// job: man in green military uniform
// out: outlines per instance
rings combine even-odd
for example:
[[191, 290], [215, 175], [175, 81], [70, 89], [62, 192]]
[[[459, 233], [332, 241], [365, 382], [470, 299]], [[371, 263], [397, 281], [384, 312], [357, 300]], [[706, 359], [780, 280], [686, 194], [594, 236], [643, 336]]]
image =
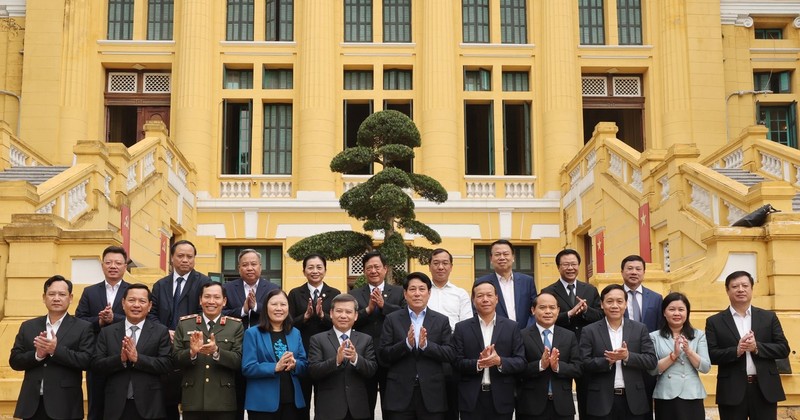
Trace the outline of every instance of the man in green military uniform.
[[244, 329], [239, 319], [220, 315], [227, 300], [225, 291], [219, 283], [212, 282], [202, 286], [199, 300], [203, 315], [189, 315], [181, 318], [176, 329], [174, 340], [173, 358], [176, 365], [182, 372], [182, 408], [184, 420], [234, 420], [236, 413], [235, 373], [241, 368], [242, 344]]

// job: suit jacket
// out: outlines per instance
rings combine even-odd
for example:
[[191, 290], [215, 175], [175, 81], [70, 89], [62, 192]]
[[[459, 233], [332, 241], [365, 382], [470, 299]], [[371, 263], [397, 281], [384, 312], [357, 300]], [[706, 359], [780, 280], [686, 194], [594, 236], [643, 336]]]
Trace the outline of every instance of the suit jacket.
[[[534, 321], [531, 311], [533, 301], [537, 295], [537, 290], [533, 277], [519, 272], [513, 272], [514, 288], [514, 298], [516, 317], [516, 321], [520, 330], [532, 324]], [[495, 287], [499, 300], [496, 310], [498, 316], [509, 318], [508, 313], [503, 295], [496, 272], [478, 278], [475, 283], [487, 281], [491, 281]]]
[[[676, 362], [671, 365], [663, 372], [659, 373], [657, 368], [649, 372], [658, 377], [653, 395], [653, 399], [669, 400], [680, 398], [684, 400], [703, 399], [707, 396], [706, 392], [699, 376], [699, 372], [708, 373], [711, 367], [705, 331], [694, 329], [694, 339], [689, 341], [689, 347], [700, 356], [700, 364], [696, 370], [684, 352], [680, 353]], [[654, 344], [657, 359], [668, 357], [674, 350], [674, 340], [671, 335], [668, 339], [661, 336], [660, 331], [654, 331], [649, 334]]]
[[374, 343], [380, 343], [380, 339], [383, 329], [384, 320], [387, 315], [405, 306], [404, 291], [402, 287], [388, 284], [384, 282], [383, 296], [384, 300], [384, 305], [383, 309], [374, 311], [370, 314], [366, 314], [366, 309], [369, 303], [370, 295], [370, 286], [366, 284], [358, 289], [354, 289], [349, 293], [357, 299], [359, 310], [358, 317], [355, 323], [354, 327], [357, 331], [369, 334], [372, 338]]
[[556, 413], [560, 416], [574, 416], [575, 412], [573, 400], [572, 387], [573, 379], [580, 376], [582, 363], [577, 339], [571, 331], [561, 327], [553, 326], [553, 334], [551, 340], [552, 347], [559, 350], [558, 374], [551, 368], [540, 371], [539, 366], [544, 350], [544, 344], [537, 326], [532, 325], [521, 332], [527, 363], [525, 370], [520, 376], [517, 397], [516, 413], [533, 416], [541, 415], [545, 410], [548, 400], [548, 384], [552, 390], [553, 402]]
[[269, 291], [279, 287], [263, 278], [259, 278], [258, 285], [256, 291], [256, 301], [257, 305], [255, 311], [251, 310], [248, 314], [242, 315], [242, 308], [246, 299], [243, 279], [237, 279], [223, 284], [227, 297], [227, 302], [223, 311], [223, 315], [240, 318], [245, 329], [259, 324], [260, 314], [263, 312], [264, 300]]
[[308, 302], [311, 297], [307, 283], [293, 289], [288, 293], [289, 308], [290, 314], [293, 319], [293, 325], [301, 332], [304, 348], [309, 348], [310, 338], [314, 335], [323, 332], [332, 328], [332, 322], [330, 316], [331, 302], [333, 298], [341, 293], [338, 289], [333, 288], [323, 283], [320, 297], [324, 303], [322, 305], [324, 316], [321, 320], [315, 313], [306, 321], [304, 315], [308, 306]]
[[[85, 320], [91, 323], [96, 333], [99, 333], [100, 329], [98, 318], [98, 313], [104, 309], [107, 305], [105, 281], [86, 287], [83, 292], [79, 301], [75, 314], [77, 318]], [[120, 284], [111, 309], [114, 313], [114, 323], [122, 321], [126, 318], [122, 306], [122, 296], [130, 284], [123, 279]]]
[[[651, 290], [641, 285], [642, 305], [641, 309], [642, 317], [642, 321], [647, 327], [649, 332], [653, 332], [659, 329], [663, 323], [662, 311], [661, 307], [662, 303], [662, 295]], [[629, 301], [625, 313], [625, 317], [629, 319], [629, 314], [628, 309], [633, 308]], [[630, 294], [627, 299], [630, 301]]]
[[567, 292], [559, 279], [556, 282], [543, 289], [543, 292], [547, 292], [556, 296], [558, 307], [559, 305], [559, 314], [557, 318], [556, 325], [569, 330], [573, 332], [580, 341], [581, 332], [584, 327], [597, 321], [604, 317], [602, 310], [600, 308], [600, 298], [597, 289], [589, 283], [577, 280], [575, 281], [576, 289], [576, 302], [578, 297], [587, 301], [588, 310], [574, 317], [569, 317], [567, 313], [574, 307], [569, 300]]
[[[740, 336], [729, 308], [707, 318], [706, 333], [711, 364], [719, 365], [716, 392], [716, 403], [722, 405], [735, 405], [742, 401], [745, 396], [746, 383], [746, 355], [737, 357], [736, 350]], [[751, 306], [751, 329], [754, 333], [757, 344], [758, 354], [751, 354], [757, 372], [758, 386], [767, 402], [775, 403], [786, 399], [775, 360], [788, 357], [790, 350], [788, 342], [785, 337], [779, 320], [774, 312]]]
[[338, 337], [333, 329], [311, 336], [308, 354], [308, 372], [315, 382], [314, 402], [316, 418], [326, 418], [334, 420], [340, 420], [346, 417], [348, 410], [354, 418], [369, 418], [371, 414], [369, 404], [366, 398], [367, 388], [365, 380], [375, 375], [377, 368], [377, 364], [371, 336], [352, 330], [349, 338], [359, 357], [355, 365], [346, 361], [340, 365], [336, 366], [336, 358], [339, 346]]
[[526, 365], [524, 348], [517, 323], [497, 315], [492, 337], [491, 343], [484, 343], [478, 316], [457, 323], [453, 336], [454, 347], [456, 355], [455, 366], [461, 376], [458, 387], [459, 411], [474, 412], [481, 390], [481, 382], [484, 371], [477, 371], [477, 363], [480, 353], [489, 344], [495, 344], [495, 350], [501, 358], [502, 373], [497, 367], [490, 368], [491, 392], [495, 409], [499, 413], [512, 413], [515, 405], [514, 397], [516, 382], [516, 375], [524, 370]]
[[33, 341], [42, 331], [46, 331], [46, 315], [25, 321], [21, 325], [10, 354], [9, 364], [13, 370], [25, 372], [14, 414], [15, 418], [32, 418], [38, 407], [40, 396], [40, 388], [44, 380], [44, 403], [47, 416], [54, 419], [70, 419], [83, 418], [82, 371], [88, 369], [91, 363], [94, 346], [94, 335], [90, 323], [66, 314], [56, 334], [57, 346], [52, 356], [47, 356], [41, 361], [36, 361]]
[[[604, 351], [613, 349], [608, 329], [608, 325], [605, 318], [584, 328], [580, 340], [580, 349], [583, 360], [583, 371], [589, 375], [587, 387], [587, 401], [593, 402], [587, 406], [587, 414], [594, 416], [606, 416], [611, 412], [614, 398], [614, 380], [616, 369], [616, 363], [609, 364], [604, 355]], [[649, 370], [653, 369], [658, 365], [653, 344], [645, 325], [639, 322], [625, 319], [622, 326], [623, 330], [622, 339], [627, 345], [629, 354], [628, 361], [622, 364], [622, 372], [625, 385], [626, 399], [631, 413], [635, 415], [642, 415], [650, 411], [650, 404], [647, 396], [643, 375]]]
[[[246, 384], [245, 409], [266, 412], [276, 412], [278, 408], [280, 399], [280, 376], [274, 371], [278, 360], [274, 352], [270, 333], [261, 331], [256, 327], [251, 327], [245, 331], [242, 359], [242, 373], [247, 380]], [[307, 360], [300, 333], [295, 327], [286, 334], [287, 350], [292, 352], [296, 361], [295, 369], [290, 373], [294, 389], [295, 404], [298, 409], [306, 406], [298, 378], [306, 374]]]
[[408, 309], [396, 311], [386, 316], [379, 346], [379, 359], [383, 365], [388, 366], [386, 395], [393, 396], [383, 403], [386, 409], [393, 411], [405, 411], [410, 404], [414, 388], [415, 378], [418, 378], [420, 390], [425, 408], [432, 413], [448, 410], [445, 389], [445, 376], [443, 365], [451, 363], [455, 358], [454, 350], [450, 343], [452, 333], [448, 317], [428, 308], [422, 324], [427, 333], [427, 344], [424, 350], [416, 347], [409, 349], [407, 342], [407, 336], [412, 322]]
[[102, 329], [99, 336], [92, 368], [106, 375], [105, 404], [104, 419], [120, 419], [127, 399], [128, 383], [133, 384], [135, 406], [140, 416], [149, 420], [166, 417], [164, 394], [160, 377], [172, 369], [170, 337], [166, 327], [156, 322], [145, 321], [136, 344], [139, 360], [135, 363], [128, 362], [123, 364], [120, 357], [123, 338], [126, 334], [124, 322], [119, 322]]
[[[173, 325], [173, 317], [176, 311], [173, 307], [174, 302], [173, 273], [170, 274], [158, 280], [154, 285], [152, 291], [152, 308], [148, 318], [168, 327], [171, 330], [175, 330], [178, 325]], [[178, 304], [177, 315], [178, 319], [186, 315], [198, 314], [202, 312], [199, 303], [200, 292], [202, 285], [211, 282], [210, 278], [194, 270], [184, 276], [185, 280], [181, 288], [181, 292]]]
[[[201, 315], [187, 315], [181, 319], [175, 332], [174, 345], [172, 356], [175, 366], [181, 369], [182, 375], [181, 385], [182, 393], [182, 411], [199, 411], [203, 412], [224, 411], [237, 411], [235, 377], [241, 366], [243, 336], [245, 331], [239, 318], [223, 317], [209, 330]], [[204, 338], [204, 342], [208, 342], [209, 335], [213, 333], [219, 350], [219, 358], [215, 361], [211, 355], [198, 354], [193, 361], [190, 355], [190, 333], [194, 331], [200, 331]]]

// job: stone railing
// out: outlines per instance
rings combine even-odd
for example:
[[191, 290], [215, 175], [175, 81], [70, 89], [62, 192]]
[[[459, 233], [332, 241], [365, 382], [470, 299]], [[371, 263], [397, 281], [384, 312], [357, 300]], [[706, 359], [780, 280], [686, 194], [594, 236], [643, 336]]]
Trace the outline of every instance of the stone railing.
[[99, 180], [94, 169], [91, 165], [82, 164], [76, 165], [41, 184], [36, 188], [39, 196], [39, 203], [34, 210], [36, 214], [54, 214], [70, 222], [75, 222], [78, 218], [92, 209], [96, 208], [96, 198], [88, 192], [99, 188]]
[[272, 199], [281, 198], [292, 198], [292, 183], [291, 176], [285, 176], [254, 177], [250, 176], [223, 176], [219, 184], [219, 198], [234, 198], [238, 199], [247, 198], [268, 198]]
[[19, 139], [13, 135], [9, 127], [6, 122], [0, 120], [0, 170], [7, 169], [13, 167], [36, 166], [49, 166], [50, 162]]
[[468, 199], [494, 199], [498, 198], [513, 199], [531, 199], [535, 198], [535, 176], [465, 176], [465, 197]]

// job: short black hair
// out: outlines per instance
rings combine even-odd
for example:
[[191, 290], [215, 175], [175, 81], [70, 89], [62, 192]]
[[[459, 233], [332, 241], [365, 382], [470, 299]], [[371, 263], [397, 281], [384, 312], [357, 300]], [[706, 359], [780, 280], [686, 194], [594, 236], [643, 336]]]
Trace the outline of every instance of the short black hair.
[[223, 298], [227, 298], [227, 295], [226, 290], [221, 283], [216, 282], [212, 281], [213, 282], [204, 283], [201, 287], [201, 291], [200, 296], [201, 298], [203, 294], [205, 289], [210, 288], [208, 287], [219, 286], [221, 289]]
[[305, 269], [309, 260], [316, 258], [320, 259], [322, 261], [323, 267], [327, 268], [327, 261], [325, 257], [321, 255], [316, 253], [312, 253], [304, 258], [302, 262], [302, 266], [304, 270]]
[[[272, 332], [272, 325], [270, 322], [267, 307], [269, 300], [273, 297], [279, 295], [283, 295], [288, 301], [288, 297], [282, 289], [278, 288], [269, 291], [265, 297], [262, 304], [262, 313], [259, 322], [258, 329], [263, 332]], [[289, 334], [293, 327], [292, 315], [287, 313], [286, 317], [282, 323], [282, 333]]]
[[421, 272], [412, 272], [406, 276], [406, 278], [403, 284], [403, 289], [407, 291], [410, 281], [416, 279], [421, 281], [426, 284], [429, 291], [432, 287], [432, 282], [430, 278], [425, 274]]
[[507, 245], [510, 249], [513, 255], [514, 249], [513, 244], [509, 241], [505, 239], [501, 239], [494, 241], [490, 246], [490, 253], [494, 246], [499, 245]]
[[487, 279], [481, 280], [479, 279], [473, 284], [471, 292], [471, 299], [474, 299], [475, 291], [476, 287], [477, 287], [484, 284], [488, 284], [492, 286], [495, 292], [496, 295], [497, 293], [497, 289], [495, 285], [491, 280]]
[[620, 290], [622, 291], [625, 298], [625, 301], [627, 301], [628, 297], [626, 292], [625, 291], [623, 286], [619, 284], [611, 284], [602, 289], [600, 296], [601, 303], [603, 301], [605, 296], [610, 292], [613, 290]]
[[331, 302], [331, 311], [334, 309], [337, 303], [348, 302], [353, 302], [355, 311], [357, 312], [359, 308], [358, 301], [354, 296], [347, 293], [343, 293], [334, 297]]
[[634, 254], [635, 255], [630, 255], [624, 258], [621, 262], [620, 269], [623, 270], [627, 262], [636, 261], [641, 262], [643, 266], [643, 269], [646, 270], [646, 263], [642, 257]]
[[129, 285], [123, 293], [123, 301], [127, 298], [129, 291], [139, 289], [143, 289], [147, 291], [148, 301], [152, 301], [152, 294], [148, 286], [144, 284], [140, 283], [135, 283], [130, 285]]
[[562, 257], [568, 255], [572, 255], [576, 256], [577, 259], [579, 264], [581, 263], [581, 256], [576, 250], [567, 248], [558, 252], [555, 258], [556, 265], [560, 265], [560, 261]]
[[443, 248], [437, 248], [432, 251], [431, 255], [431, 259], [435, 256], [442, 253], [446, 253], [448, 254], [449, 260], [452, 264], [453, 260], [453, 257], [451, 253], [447, 250]]
[[44, 283], [44, 293], [46, 294], [49, 288], [54, 282], [61, 281], [65, 282], [67, 285], [69, 294], [72, 294], [73, 290], [73, 283], [69, 280], [60, 275], [54, 275], [46, 280]]
[[107, 246], [109, 247], [105, 248], [102, 254], [102, 259], [104, 259], [107, 254], [112, 253], [117, 254], [121, 254], [123, 257], [127, 266], [128, 262], [128, 255], [124, 248], [119, 246]]
[[378, 256], [383, 266], [386, 266], [387, 264], [385, 257], [379, 252], [377, 251], [373, 251], [366, 253], [362, 258], [362, 266], [366, 267], [367, 262], [371, 259]]
[[725, 286], [726, 290], [728, 290], [730, 282], [741, 277], [748, 277], [751, 287], [754, 286], [754, 279], [750, 273], [746, 271], [740, 270], [739, 271], [735, 271], [728, 275], [725, 280]]
[[170, 250], [170, 256], [174, 255], [176, 250], [178, 246], [183, 245], [190, 245], [193, 249], [195, 257], [197, 254], [197, 250], [194, 244], [191, 242], [187, 240], [180, 240], [176, 242], [171, 245]]
[[[695, 336], [694, 329], [690, 322], [691, 306], [687, 296], [678, 292], [673, 292], [665, 296], [662, 302], [661, 309], [661, 316], [664, 318], [664, 313], [666, 309], [673, 301], [682, 301], [686, 307], [686, 320], [683, 325], [680, 333], [685, 336], [688, 340], [692, 340]], [[659, 331], [661, 336], [665, 338], [671, 338], [673, 335], [671, 329], [665, 319], [662, 320], [662, 326]]]
[[531, 307], [533, 308], [536, 307], [538, 300], [539, 296], [545, 295], [549, 295], [553, 297], [556, 301], [557, 303], [557, 296], [552, 292], [546, 291], [542, 291], [533, 299]]

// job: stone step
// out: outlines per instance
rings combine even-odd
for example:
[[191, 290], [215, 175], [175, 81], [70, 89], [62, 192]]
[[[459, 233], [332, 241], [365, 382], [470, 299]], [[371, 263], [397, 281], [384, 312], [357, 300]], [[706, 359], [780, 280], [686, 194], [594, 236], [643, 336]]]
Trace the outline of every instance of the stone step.
[[25, 167], [13, 167], [1, 172], [0, 173], [0, 181], [26, 181], [34, 185], [38, 185], [59, 174], [69, 168], [68, 166], [27, 166]]
[[755, 185], [761, 182], [765, 181], [765, 178], [759, 175], [751, 173], [741, 169], [735, 168], [714, 168], [715, 171], [732, 179], [744, 185], [749, 186]]

